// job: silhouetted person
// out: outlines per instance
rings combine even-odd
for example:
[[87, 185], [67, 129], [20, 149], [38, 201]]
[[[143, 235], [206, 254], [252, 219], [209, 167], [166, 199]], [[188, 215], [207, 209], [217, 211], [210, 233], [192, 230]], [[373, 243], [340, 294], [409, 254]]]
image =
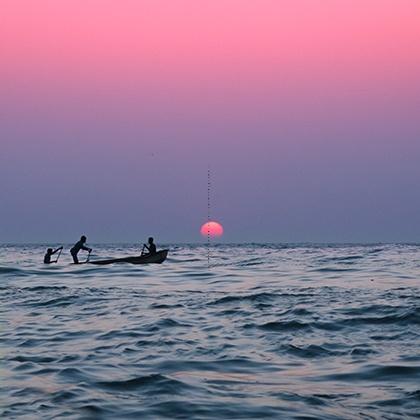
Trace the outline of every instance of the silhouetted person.
[[80, 263], [79, 262], [77, 255], [78, 253], [81, 249], [84, 250], [88, 251], [89, 253], [93, 250], [85, 245], [87, 239], [86, 236], [83, 235], [77, 243], [71, 248], [70, 252], [73, 258], [74, 263], [76, 264]]
[[148, 245], [144, 244], [142, 254], [144, 254], [144, 248], [146, 248], [147, 249], [149, 254], [154, 254], [157, 252], [156, 249], [156, 244], [155, 246], [153, 237], [149, 237], [148, 240]]
[[48, 248], [46, 253], [44, 257], [44, 263], [47, 264], [53, 263], [57, 262], [58, 258], [56, 261], [51, 261], [51, 256], [58, 252], [59, 251], [63, 249], [62, 245], [61, 247], [58, 248], [54, 250], [52, 248]]

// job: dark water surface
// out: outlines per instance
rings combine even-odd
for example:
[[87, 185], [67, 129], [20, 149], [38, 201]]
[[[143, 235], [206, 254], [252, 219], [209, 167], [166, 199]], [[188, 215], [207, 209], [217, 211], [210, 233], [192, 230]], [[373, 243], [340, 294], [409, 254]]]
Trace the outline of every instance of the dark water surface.
[[[45, 246], [0, 246], [1, 339], [1, 418], [8, 418], [260, 418], [317, 418], [328, 419], [415, 418], [420, 412], [420, 245], [334, 246], [219, 246], [212, 251], [212, 268], [208, 270], [206, 248], [198, 246], [172, 246], [169, 259], [163, 265], [147, 266], [117, 265], [111, 266], [71, 265], [68, 250], [57, 265], [45, 266], [41, 263]], [[134, 246], [95, 246], [96, 257], [109, 257], [136, 253]]]

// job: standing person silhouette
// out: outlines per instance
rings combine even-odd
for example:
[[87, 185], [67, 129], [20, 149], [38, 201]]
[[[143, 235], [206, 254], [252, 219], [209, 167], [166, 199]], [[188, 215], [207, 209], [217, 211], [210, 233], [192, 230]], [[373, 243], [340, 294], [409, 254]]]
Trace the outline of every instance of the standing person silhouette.
[[149, 253], [151, 255], [156, 254], [156, 245], [155, 245], [153, 237], [149, 237], [148, 240], [148, 245], [144, 244], [143, 246], [142, 255], [144, 254], [144, 249], [145, 247], [148, 251], [148, 255]]
[[71, 248], [70, 252], [73, 258], [74, 263], [77, 264], [79, 263], [78, 257], [77, 255], [78, 253], [81, 249], [84, 250], [88, 251], [89, 253], [93, 250], [85, 245], [87, 239], [86, 236], [83, 235], [77, 243]]

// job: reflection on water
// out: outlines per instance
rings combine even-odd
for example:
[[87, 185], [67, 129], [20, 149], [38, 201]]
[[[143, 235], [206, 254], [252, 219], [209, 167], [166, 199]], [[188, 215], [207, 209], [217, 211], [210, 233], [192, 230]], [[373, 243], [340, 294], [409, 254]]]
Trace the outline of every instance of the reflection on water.
[[[232, 418], [294, 417], [305, 416], [320, 418], [415, 417], [420, 411], [420, 296], [419, 292], [420, 246], [408, 245], [354, 246], [281, 246], [267, 245], [219, 246], [212, 250], [212, 267], [208, 269], [206, 248], [198, 246], [172, 246], [168, 260], [163, 265], [147, 266], [117, 265], [107, 266], [71, 265], [70, 256], [63, 254], [58, 265], [44, 266], [42, 260], [45, 246], [0, 246], [1, 344], [2, 416], [8, 418], [26, 417], [113, 418], [141, 417]], [[137, 254], [136, 246], [95, 246], [96, 258]]]

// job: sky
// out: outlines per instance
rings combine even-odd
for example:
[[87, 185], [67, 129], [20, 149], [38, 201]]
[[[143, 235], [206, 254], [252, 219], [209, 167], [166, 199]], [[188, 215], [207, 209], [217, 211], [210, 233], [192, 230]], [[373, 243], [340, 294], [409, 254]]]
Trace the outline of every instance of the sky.
[[207, 219], [207, 168], [211, 170], [211, 217], [224, 225], [224, 242], [420, 242], [420, 0], [0, 0], [0, 242], [72, 242], [85, 233], [90, 242], [124, 242], [141, 241], [153, 234], [158, 242], [203, 242], [199, 228]]

